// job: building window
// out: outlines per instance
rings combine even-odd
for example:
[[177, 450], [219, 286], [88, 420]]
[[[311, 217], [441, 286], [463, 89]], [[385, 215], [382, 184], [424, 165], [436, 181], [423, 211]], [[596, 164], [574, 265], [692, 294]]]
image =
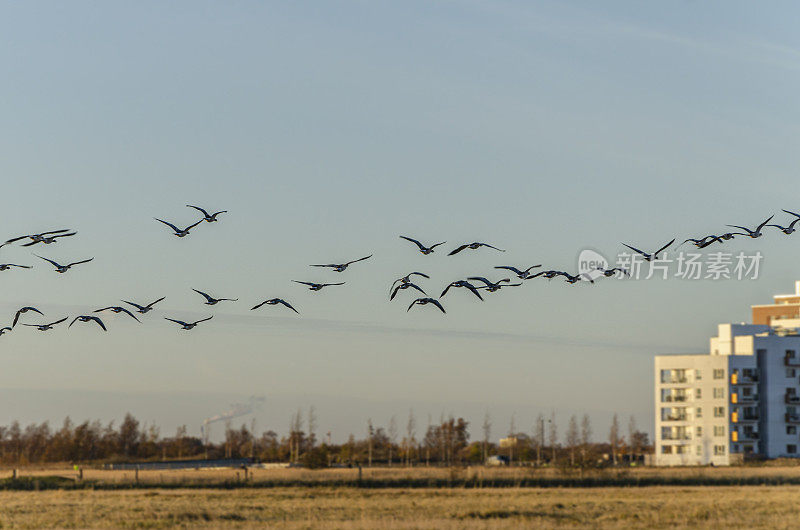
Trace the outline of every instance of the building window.
[[701, 438], [703, 434], [703, 430], [702, 426], [697, 426], [696, 429], [696, 436], [697, 438]]
[[797, 448], [796, 444], [788, 444], [786, 447], [787, 454], [794, 454], [797, 452]]
[[714, 388], [713, 393], [713, 397], [716, 399], [720, 399], [725, 397], [724, 394], [724, 388], [718, 387], [720, 388]]
[[662, 454], [672, 454], [672, 446], [670, 445], [662, 445]]
[[717, 437], [724, 437], [725, 435], [725, 426], [714, 426], [714, 436]]
[[689, 446], [679, 445], [675, 446], [676, 454], [688, 454], [689, 450]]
[[714, 369], [713, 374], [713, 378], [716, 379], [724, 379], [725, 375], [724, 374], [724, 369]]
[[723, 455], [725, 455], [725, 446], [723, 445], [715, 445], [714, 448], [714, 454], [718, 456]]
[[724, 417], [724, 407], [714, 407], [714, 417]]
[[695, 391], [695, 399], [699, 399], [698, 400], [702, 398], [702, 389], [700, 388], [696, 388]]
[[742, 395], [748, 397], [752, 395], [752, 388], [749, 386], [745, 386], [741, 388]]
[[703, 408], [700, 407], [696, 408], [696, 418], [702, 418], [702, 409]]
[[734, 444], [732, 448], [732, 452], [734, 452], [738, 453], [740, 450], [740, 446], [738, 444]]
[[702, 447], [701, 445], [697, 445], [696, 448], [696, 455], [698, 456], [702, 456]]
[[696, 370], [695, 371], [695, 380], [698, 381], [702, 380], [701, 372], [702, 371], [698, 369]]
[[786, 350], [785, 354], [786, 356], [786, 358], [793, 359], [794, 359], [796, 354], [795, 350]]
[[786, 434], [789, 435], [796, 435], [797, 433], [797, 426], [793, 425], [787, 425], [786, 428]]
[[787, 368], [786, 371], [786, 377], [789, 378], [794, 378], [796, 375], [796, 369], [792, 368]]

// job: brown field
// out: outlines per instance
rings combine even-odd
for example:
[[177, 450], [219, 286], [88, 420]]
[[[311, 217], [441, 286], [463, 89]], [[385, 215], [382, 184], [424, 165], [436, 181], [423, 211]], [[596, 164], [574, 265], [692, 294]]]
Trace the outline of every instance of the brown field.
[[240, 528], [421, 528], [425, 529], [550, 527], [581, 528], [795, 528], [798, 523], [800, 486], [780, 487], [758, 487], [676, 488], [672, 487], [573, 489], [419, 489], [287, 488], [214, 490], [164, 489], [108, 491], [92, 490], [28, 492], [0, 492], [0, 528], [167, 528], [171, 527]]
[[[487, 528], [552, 527], [575, 528], [795, 528], [800, 520], [800, 485], [769, 486], [673, 486], [565, 488], [473, 487], [334, 487], [338, 483], [357, 479], [357, 469], [334, 469], [315, 471], [299, 469], [255, 469], [246, 485], [242, 470], [141, 471], [139, 477], [141, 488], [133, 488], [134, 472], [84, 469], [84, 483], [95, 483], [95, 488], [36, 491], [0, 491], [0, 528], [167, 528], [171, 527], [240, 528], [422, 528]], [[462, 469], [428, 468], [363, 468], [363, 482], [479, 477], [489, 487], [492, 479], [517, 479], [526, 475], [561, 477], [565, 473], [556, 469], [497, 468], [478, 467]], [[800, 466], [763, 466], [755, 467], [657, 469], [645, 468], [593, 472], [600, 476], [710, 477], [732, 480], [777, 477], [800, 478]], [[60, 468], [20, 469], [22, 478], [60, 476], [74, 480], [76, 472], [64, 465]], [[286, 487], [281, 484], [299, 481], [319, 487]], [[229, 488], [237, 481], [243, 485], [268, 487]], [[0, 470], [0, 478], [11, 477], [11, 470]]]

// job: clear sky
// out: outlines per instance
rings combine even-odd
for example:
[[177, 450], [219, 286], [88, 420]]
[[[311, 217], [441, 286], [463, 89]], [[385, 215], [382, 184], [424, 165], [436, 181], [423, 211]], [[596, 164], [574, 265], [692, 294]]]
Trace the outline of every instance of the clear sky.
[[[520, 429], [529, 430], [537, 413], [592, 414], [600, 439], [614, 411], [652, 431], [653, 355], [672, 352], [704, 352], [718, 322], [749, 320], [749, 305], [794, 288], [800, 238], [771, 231], [765, 238], [727, 242], [725, 251], [761, 251], [764, 257], [758, 281], [665, 280], [601, 281], [592, 286], [535, 280], [477, 301], [464, 291], [447, 293], [447, 316], [428, 306], [408, 312], [409, 290], [388, 303], [390, 281], [414, 269], [432, 275], [420, 285], [436, 296], [449, 281], [475, 274], [503, 277], [491, 267], [506, 264], [575, 270], [579, 252], [588, 247], [614, 257], [626, 243], [652, 250], [666, 241], [719, 231], [725, 223], [754, 225], [783, 208], [800, 212], [797, 183], [800, 125], [800, 9], [795, 3], [699, 2], [668, 3], [614, 2], [242, 2], [0, 2], [0, 172], [3, 238], [55, 228], [75, 228], [79, 235], [48, 246], [1, 248], [0, 260], [35, 265], [34, 269], [1, 272], [0, 323], [8, 324], [19, 306], [33, 304], [55, 319], [132, 299], [141, 302], [168, 297], [138, 325], [126, 316], [107, 315], [108, 334], [85, 324], [42, 333], [26, 327], [0, 337], [0, 422], [122, 417], [127, 410], [170, 431], [182, 422], [197, 434], [201, 420], [252, 394], [267, 396], [258, 427], [285, 431], [294, 408], [317, 405], [321, 430], [341, 439], [351, 431], [363, 432], [367, 416], [380, 426], [414, 408], [420, 424], [442, 412], [468, 416], [475, 438], [485, 410], [493, 414], [497, 434], [505, 432], [512, 412]], [[198, 217], [186, 203], [230, 211], [179, 240], [152, 217], [187, 225]], [[449, 242], [432, 256], [422, 256], [398, 235]], [[61, 261], [96, 258], [60, 276], [30, 251]], [[446, 250], [477, 239], [508, 250], [503, 255], [488, 248], [447, 257]], [[339, 274], [307, 266], [368, 256], [374, 257]], [[187, 333], [161, 317], [200, 318], [214, 313], [214, 319]], [[285, 297], [302, 312], [301, 318], [279, 307], [248, 308], [273, 296]], [[241, 301], [208, 308], [191, 287]], [[348, 283], [313, 294], [291, 279]]]

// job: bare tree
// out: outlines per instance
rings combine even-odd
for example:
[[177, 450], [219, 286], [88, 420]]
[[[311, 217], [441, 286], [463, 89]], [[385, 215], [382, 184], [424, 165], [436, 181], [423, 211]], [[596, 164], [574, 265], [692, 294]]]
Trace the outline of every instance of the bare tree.
[[581, 446], [582, 462], [585, 466], [586, 455], [586, 451], [589, 445], [591, 437], [592, 432], [590, 420], [588, 414], [584, 414], [581, 424]]
[[552, 455], [551, 463], [554, 464], [556, 463], [556, 446], [558, 439], [557, 426], [556, 421], [556, 417], [553, 409], [549, 422], [549, 432], [548, 441], [551, 447]]
[[406, 428], [406, 442], [405, 440], [406, 448], [406, 464], [410, 466], [411, 460], [411, 449], [414, 444], [416, 421], [414, 416], [413, 409], [409, 409], [409, 415], [408, 420]]
[[614, 465], [617, 465], [617, 450], [619, 442], [619, 432], [620, 428], [619, 426], [618, 415], [615, 413], [613, 416], [612, 423], [609, 432], [609, 442], [611, 447], [612, 457], [612, 461]]
[[630, 455], [633, 460], [639, 451], [639, 447], [637, 447], [637, 428], [636, 421], [633, 415], [629, 416], [628, 429], [628, 445], [630, 449]]
[[391, 468], [392, 465], [392, 450], [395, 443], [398, 435], [398, 431], [395, 416], [393, 415], [390, 420], [388, 428], [388, 437], [389, 441], [388, 446], [388, 463]]
[[577, 420], [575, 415], [572, 415], [569, 421], [568, 428], [566, 434], [566, 442], [570, 452], [570, 465], [575, 466], [575, 449], [579, 442], [580, 441]]
[[541, 466], [541, 455], [545, 440], [545, 424], [544, 416], [540, 413], [537, 417], [536, 423], [534, 428], [535, 432], [535, 436], [534, 437], [536, 445], [537, 453], [537, 466]]
[[513, 464], [514, 451], [514, 447], [516, 440], [515, 436], [516, 430], [515, 419], [515, 415], [513, 412], [510, 419], [509, 431], [508, 435], [509, 441], [509, 462]]
[[312, 404], [308, 411], [308, 418], [307, 422], [308, 428], [308, 444], [309, 448], [313, 449], [315, 445], [316, 440], [315, 436], [315, 432], [317, 427], [317, 418], [315, 408]]
[[370, 417], [368, 420], [368, 467], [372, 467], [373, 446], [374, 428]]
[[490, 413], [486, 411], [484, 419], [482, 428], [484, 437], [483, 442], [483, 458], [484, 464], [488, 456], [488, 445], [491, 432], [492, 423]]

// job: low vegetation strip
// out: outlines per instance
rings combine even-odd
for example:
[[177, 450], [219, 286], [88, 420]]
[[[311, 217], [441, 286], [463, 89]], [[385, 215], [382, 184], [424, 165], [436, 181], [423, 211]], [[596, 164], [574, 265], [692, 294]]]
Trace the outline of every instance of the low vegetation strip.
[[800, 476], [771, 474], [738, 476], [714, 476], [694, 475], [689, 472], [684, 475], [661, 475], [570, 477], [494, 477], [485, 479], [478, 476], [449, 478], [418, 478], [405, 476], [356, 479], [333, 478], [325, 480], [280, 478], [251, 480], [219, 479], [194, 480], [189, 478], [161, 481], [155, 480], [139, 481], [127, 479], [123, 480], [80, 479], [54, 475], [40, 475], [28, 477], [8, 478], [0, 480], [0, 491], [79, 490], [83, 489], [106, 490], [156, 489], [227, 489], [313, 488], [384, 489], [483, 489], [506, 488], [596, 488], [619, 487], [627, 488], [668, 486], [675, 487], [778, 486], [800, 486]]

